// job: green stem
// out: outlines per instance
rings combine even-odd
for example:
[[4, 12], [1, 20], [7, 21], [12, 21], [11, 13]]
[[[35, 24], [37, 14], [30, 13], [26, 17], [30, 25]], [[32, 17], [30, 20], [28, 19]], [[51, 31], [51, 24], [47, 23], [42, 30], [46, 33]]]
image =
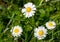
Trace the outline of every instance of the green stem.
[[32, 31], [28, 39], [30, 42], [29, 38], [30, 40], [30, 36], [32, 38], [31, 36], [33, 36], [32, 33], [33, 35], [33, 31]]
[[33, 40], [35, 42], [36, 42], [36, 38], [34, 37], [32, 37], [30, 41], [31, 42]]
[[6, 28], [0, 36], [0, 39], [2, 37], [5, 32], [6, 34], [6, 32], [9, 28], [8, 27], [12, 21], [15, 14], [13, 14], [9, 22], [6, 27]]
[[[60, 31], [58, 31], [52, 35], [57, 35], [55, 34], [60, 32]], [[55, 38], [53, 38], [48, 41], [50, 42]]]
[[25, 36], [25, 42], [28, 42], [27, 37], [28, 35], [26, 31]]
[[52, 39], [49, 40], [49, 42], [51, 42], [53, 39], [53, 29], [52, 32]]
[[41, 5], [43, 1], [44, 0], [41, 0], [41, 1], [37, 7], [41, 6]]
[[52, 39], [53, 37], [53, 29], [52, 31]]
[[18, 42], [18, 38], [14, 38], [14, 42]]
[[2, 32], [5, 33], [9, 28], [8, 27], [12, 21], [15, 14], [13, 14], [10, 20], [7, 25], [5, 30]]
[[58, 31], [55, 33], [54, 32], [54, 36], [56, 33], [59, 33], [60, 31]]

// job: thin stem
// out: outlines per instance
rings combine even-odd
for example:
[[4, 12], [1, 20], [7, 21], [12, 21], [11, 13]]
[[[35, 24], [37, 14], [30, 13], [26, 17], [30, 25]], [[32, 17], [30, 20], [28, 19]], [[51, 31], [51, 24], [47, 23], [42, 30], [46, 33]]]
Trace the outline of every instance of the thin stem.
[[52, 39], [53, 37], [53, 29], [52, 31]]
[[14, 42], [18, 42], [18, 38], [14, 38]]
[[34, 37], [32, 38], [31, 38], [30, 42], [33, 40], [35, 42], [36, 42], [36, 38]]
[[[60, 32], [60, 31], [58, 31], [52, 35], [57, 35], [55, 34]], [[53, 38], [48, 41], [50, 42], [55, 38]]]
[[8, 27], [12, 21], [15, 14], [13, 14], [12, 17], [6, 27], [6, 28], [0, 36], [0, 39], [4, 33], [9, 29]]
[[29, 40], [31, 36], [33, 37], [32, 33], [33, 35], [33, 31], [32, 31], [28, 39], [29, 41], [31, 40]]
[[49, 42], [51, 42], [53, 39], [53, 29], [52, 32], [52, 39], [49, 40]]
[[43, 1], [44, 0], [41, 0], [41, 1], [37, 7], [41, 6], [41, 5]]
[[28, 35], [26, 31], [25, 36], [25, 42], [28, 42], [27, 37]]
[[56, 33], [59, 33], [60, 31], [58, 31], [55, 33], [54, 32], [54, 36]]
[[7, 25], [5, 30], [2, 32], [5, 33], [9, 28], [8, 27], [12, 21], [15, 14], [13, 14], [10, 20]]
[[49, 40], [49, 42], [51, 42], [53, 39], [53, 29], [52, 32], [52, 39]]
[[6, 27], [8, 27], [12, 21], [15, 14], [13, 14], [9, 22]]

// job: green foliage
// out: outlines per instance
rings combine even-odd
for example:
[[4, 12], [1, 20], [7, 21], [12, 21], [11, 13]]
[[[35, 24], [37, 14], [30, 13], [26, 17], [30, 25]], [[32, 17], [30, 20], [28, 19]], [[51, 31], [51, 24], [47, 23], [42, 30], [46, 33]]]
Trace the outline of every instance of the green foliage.
[[[58, 0], [51, 0], [47, 2], [44, 0], [0, 0], [0, 42], [60, 42], [60, 1]], [[45, 39], [41, 40], [38, 40], [38, 39], [34, 37], [34, 28], [38, 27], [36, 26], [41, 26], [41, 25], [45, 26], [45, 23], [50, 20], [51, 20], [52, 20], [56, 22], [56, 27], [53, 31], [53, 34], [51, 30], [48, 30], [48, 34]], [[21, 11], [21, 10], [25, 3], [28, 3], [26, 2], [31, 2], [35, 4], [37, 9], [34, 16], [30, 18], [26, 18]], [[10, 32], [10, 30], [13, 26], [17, 26], [15, 25], [20, 25], [23, 29], [24, 30], [22, 36], [17, 39], [17, 41], [15, 41]], [[9, 30], [5, 31], [6, 28], [9, 28]], [[53, 36], [53, 37], [52, 38], [52, 36]]]

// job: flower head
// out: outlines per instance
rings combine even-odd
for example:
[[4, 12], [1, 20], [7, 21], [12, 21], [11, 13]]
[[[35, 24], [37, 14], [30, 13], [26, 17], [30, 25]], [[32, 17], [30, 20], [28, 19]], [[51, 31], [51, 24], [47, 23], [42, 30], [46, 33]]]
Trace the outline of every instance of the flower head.
[[12, 27], [11, 32], [12, 32], [12, 36], [16, 37], [21, 36], [23, 30], [22, 29], [20, 26], [14, 26], [16, 27]]
[[25, 4], [23, 10], [22, 8], [22, 13], [24, 13], [25, 17], [29, 17], [28, 18], [33, 16], [35, 12], [36, 8], [34, 4], [33, 6], [33, 3], [29, 2], [30, 3]]
[[54, 29], [56, 27], [56, 23], [54, 21], [50, 21], [46, 23], [46, 27], [49, 29]]
[[47, 33], [47, 29], [44, 28], [46, 27], [40, 26], [34, 30], [34, 36], [37, 37], [40, 41], [40, 39], [44, 39], [45, 38]]

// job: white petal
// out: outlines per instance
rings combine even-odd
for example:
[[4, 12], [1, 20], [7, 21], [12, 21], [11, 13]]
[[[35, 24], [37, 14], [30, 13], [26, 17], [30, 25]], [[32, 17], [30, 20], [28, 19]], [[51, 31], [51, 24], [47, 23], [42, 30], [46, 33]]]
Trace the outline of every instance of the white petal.
[[53, 25], [55, 25], [57, 24], [53, 21], [52, 20]]
[[33, 4], [29, 2], [28, 4], [27, 2], [28, 7], [31, 7], [32, 5]]
[[23, 14], [27, 17], [28, 17], [28, 18], [33, 16], [35, 14], [27, 12]]
[[25, 9], [28, 5], [26, 4], [24, 5]]
[[25, 8], [33, 6], [32, 5], [32, 3], [28, 3], [24, 5]]
[[38, 40], [39, 40], [43, 39], [38, 37], [37, 36]]
[[33, 5], [32, 4], [32, 8], [35, 8], [37, 6]]
[[34, 33], [34, 36], [37, 37], [37, 35], [38, 34]]
[[33, 14], [36, 12], [34, 11], [29, 12], [32, 14]]
[[26, 9], [24, 7], [22, 10], [22, 13], [26, 12]]
[[33, 30], [36, 32], [39, 30], [36, 28]]
[[36, 10], [36, 8], [32, 8], [32, 10]]
[[50, 0], [45, 0], [47, 2]]

